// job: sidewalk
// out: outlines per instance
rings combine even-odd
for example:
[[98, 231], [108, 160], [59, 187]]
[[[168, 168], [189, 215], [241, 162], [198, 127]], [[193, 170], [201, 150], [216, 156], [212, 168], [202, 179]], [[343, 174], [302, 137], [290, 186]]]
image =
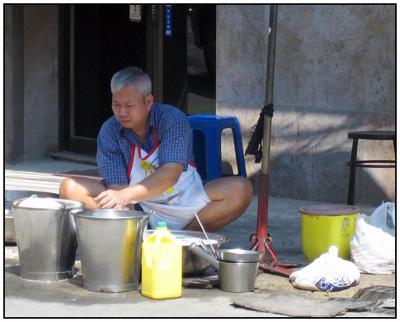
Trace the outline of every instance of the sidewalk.
[[[127, 317], [282, 317], [282, 315], [254, 311], [232, 306], [232, 298], [241, 295], [223, 292], [218, 289], [201, 289], [185, 288], [182, 298], [172, 300], [154, 301], [141, 296], [139, 292], [118, 293], [114, 294], [89, 292], [82, 287], [82, 276], [80, 270], [71, 281], [48, 284], [25, 281], [19, 277], [18, 255], [16, 246], [6, 246], [5, 251], [5, 317], [12, 317]], [[292, 262], [304, 265], [308, 263], [303, 257], [301, 251], [301, 235], [300, 216], [296, 210], [306, 205], [321, 204], [320, 202], [279, 198], [270, 198], [269, 205], [268, 229], [273, 238], [273, 245], [281, 261]], [[93, 169], [93, 166], [71, 162], [50, 160], [43, 160], [39, 162], [28, 162], [6, 167], [5, 183], [6, 189], [37, 190], [57, 193], [59, 183], [63, 177], [51, 175], [54, 173], [74, 170]], [[256, 284], [256, 293], [270, 293], [283, 292], [287, 294], [297, 294], [315, 298], [350, 298], [359, 289], [374, 285], [395, 286], [395, 275], [372, 275], [362, 274], [360, 285], [340, 292], [331, 293], [311, 292], [294, 289], [287, 278], [264, 273], [258, 276]], [[250, 248], [249, 235], [256, 232], [257, 204], [256, 195], [243, 216], [233, 223], [220, 230], [220, 234], [229, 236], [230, 240], [226, 247]], [[394, 316], [396, 310], [392, 310], [393, 316], [375, 312], [347, 312], [344, 317], [383, 317]], [[374, 208], [368, 207], [361, 207], [363, 213], [370, 214]], [[80, 268], [80, 262], [76, 260], [76, 268]]]

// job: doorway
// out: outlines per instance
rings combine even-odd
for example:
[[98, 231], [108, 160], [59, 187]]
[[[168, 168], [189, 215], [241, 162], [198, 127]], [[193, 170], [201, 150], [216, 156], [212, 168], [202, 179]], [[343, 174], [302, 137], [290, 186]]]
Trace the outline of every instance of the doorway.
[[[64, 5], [61, 13], [63, 24], [61, 30], [61, 36], [65, 41], [60, 50], [64, 66], [60, 80], [62, 88], [61, 102], [62, 110], [60, 145], [64, 150], [94, 155], [96, 151], [96, 139], [101, 126], [112, 114], [111, 105], [110, 79], [115, 72], [128, 66], [138, 66], [149, 74], [153, 83], [153, 92], [156, 101], [176, 106], [189, 115], [188, 109], [195, 102], [200, 103], [199, 99], [188, 99], [188, 92], [205, 97], [214, 95], [214, 108], [210, 111], [215, 110], [215, 71], [214, 75], [214, 83], [210, 86], [210, 78], [204, 61], [199, 73], [191, 73], [187, 67], [188, 59], [193, 67], [192, 53], [194, 48], [199, 51], [195, 54], [204, 60], [204, 46], [194, 47], [194, 38], [188, 39], [188, 32], [193, 33], [187, 5], [139, 5], [117, 4], [79, 4], [77, 5]], [[214, 9], [214, 27], [215, 25], [215, 4]], [[204, 94], [205, 87], [210, 89]], [[205, 5], [193, 5], [201, 8]], [[192, 50], [186, 50], [190, 45]]]
[[96, 149], [96, 137], [103, 122], [112, 115], [111, 104], [110, 80], [115, 71], [131, 65], [145, 69], [146, 65], [146, 16], [139, 22], [129, 20], [129, 5], [103, 5], [82, 4], [69, 6], [70, 22], [70, 57], [69, 66], [70, 90], [69, 123], [69, 148], [74, 151], [88, 153], [94, 153]]

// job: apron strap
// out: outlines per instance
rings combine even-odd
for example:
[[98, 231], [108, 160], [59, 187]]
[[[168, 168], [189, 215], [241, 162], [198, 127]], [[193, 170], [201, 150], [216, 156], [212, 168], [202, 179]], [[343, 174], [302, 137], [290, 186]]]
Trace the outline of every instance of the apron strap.
[[132, 144], [131, 155], [130, 162], [128, 168], [128, 178], [130, 181], [131, 177], [131, 172], [133, 165], [135, 155], [135, 151], [136, 145], [134, 144]]
[[147, 153], [146, 157], [143, 158], [141, 154], [141, 148], [138, 148], [139, 159], [140, 158], [142, 160], [147, 160], [154, 152], [159, 146], [159, 142], [157, 137], [157, 133], [155, 128], [153, 128], [153, 148]]

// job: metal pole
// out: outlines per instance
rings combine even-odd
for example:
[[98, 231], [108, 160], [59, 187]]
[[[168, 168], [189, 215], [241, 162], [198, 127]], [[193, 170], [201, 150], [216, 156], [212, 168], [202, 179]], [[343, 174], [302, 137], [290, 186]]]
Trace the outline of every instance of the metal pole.
[[[269, 169], [269, 159], [271, 136], [271, 117], [264, 113], [263, 143], [261, 173], [259, 177], [258, 205], [257, 224], [257, 232], [252, 241], [254, 246], [262, 255], [260, 262], [260, 267], [264, 269], [269, 266], [267, 255], [274, 257], [274, 253], [269, 246], [271, 240], [268, 235], [267, 221], [268, 215], [269, 182], [269, 177], [268, 173]], [[272, 103], [273, 93], [274, 61], [276, 32], [277, 12], [277, 5], [270, 5], [270, 17], [269, 26], [270, 30], [268, 38], [267, 67], [266, 83], [265, 106], [266, 106]], [[277, 258], [273, 258], [273, 261], [277, 262]]]
[[[277, 19], [278, 9], [277, 5], [271, 5], [270, 10], [270, 21], [269, 25], [270, 29], [268, 41], [267, 67], [266, 82], [265, 105], [271, 104], [273, 100], [274, 70], [275, 64], [275, 49], [277, 25]], [[271, 139], [271, 117], [265, 114], [264, 117], [263, 149], [263, 155], [262, 160], [261, 173], [267, 175], [269, 172], [269, 162]]]
[[264, 269], [270, 272], [277, 273], [286, 276], [290, 275], [293, 267], [297, 267], [297, 264], [286, 264], [280, 263], [277, 255], [272, 246], [272, 238], [268, 233], [268, 212], [269, 190], [269, 166], [271, 138], [271, 127], [272, 113], [268, 109], [272, 106], [273, 98], [274, 64], [275, 66], [275, 48], [277, 25], [277, 14], [278, 10], [277, 5], [270, 5], [270, 19], [269, 26], [270, 30], [268, 40], [267, 65], [265, 103], [264, 109], [267, 109], [263, 118], [264, 122], [263, 135], [262, 160], [261, 173], [259, 177], [258, 209], [257, 220], [257, 234], [251, 236], [252, 248], [258, 250], [262, 255], [260, 261], [260, 268]]

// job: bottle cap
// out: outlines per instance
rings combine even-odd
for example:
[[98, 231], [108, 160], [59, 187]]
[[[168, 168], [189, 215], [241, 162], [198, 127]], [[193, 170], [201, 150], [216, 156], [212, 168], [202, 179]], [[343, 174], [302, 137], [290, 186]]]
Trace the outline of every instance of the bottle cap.
[[167, 228], [167, 222], [163, 221], [158, 221], [156, 227], [157, 228]]

